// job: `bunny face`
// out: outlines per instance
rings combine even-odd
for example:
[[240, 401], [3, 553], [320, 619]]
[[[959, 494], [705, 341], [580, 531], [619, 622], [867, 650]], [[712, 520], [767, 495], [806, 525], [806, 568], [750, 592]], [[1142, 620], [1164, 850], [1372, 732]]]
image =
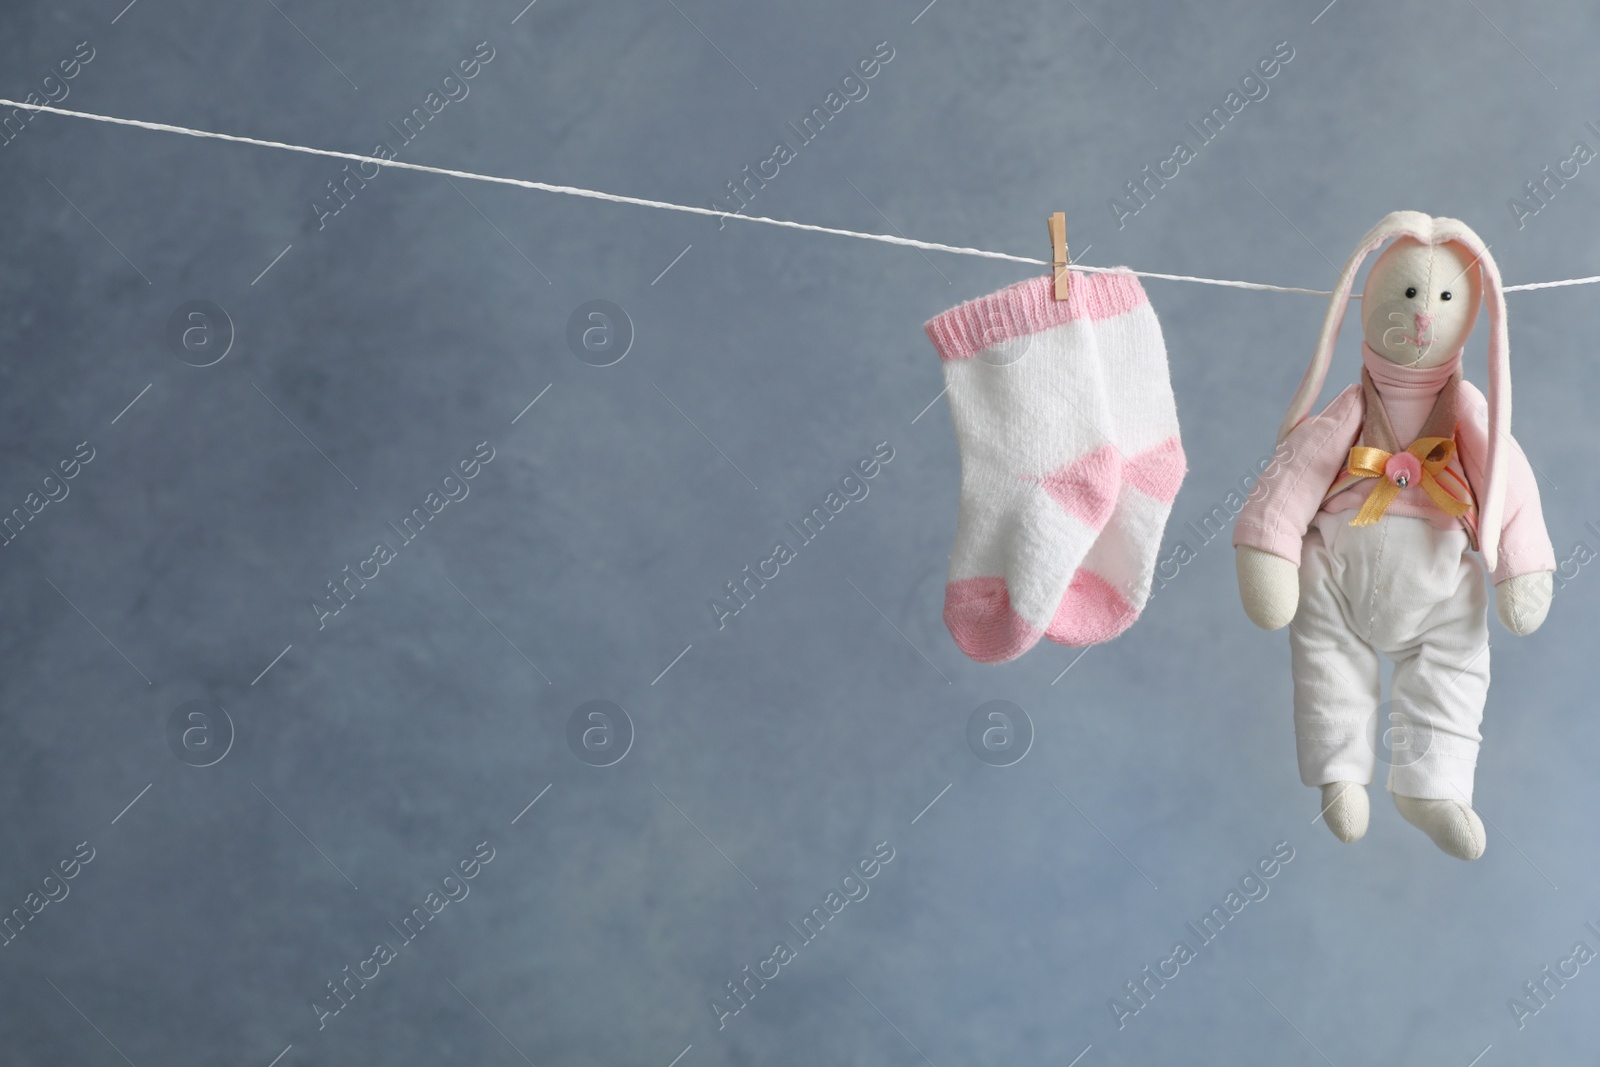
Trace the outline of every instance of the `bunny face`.
[[1473, 257], [1462, 245], [1451, 242], [1428, 246], [1408, 236], [1395, 240], [1380, 256], [1369, 273], [1362, 295], [1362, 318], [1366, 344], [1377, 353], [1402, 366], [1430, 367], [1443, 363], [1459, 354], [1473, 326], [1481, 299], [1480, 273]]

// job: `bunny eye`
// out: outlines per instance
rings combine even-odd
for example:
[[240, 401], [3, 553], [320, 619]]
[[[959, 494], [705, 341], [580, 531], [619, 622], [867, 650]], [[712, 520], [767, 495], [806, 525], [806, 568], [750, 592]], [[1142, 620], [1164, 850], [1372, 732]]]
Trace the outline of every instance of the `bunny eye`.
[[1442, 300], [1448, 301], [1452, 299], [1452, 295], [1450, 291], [1443, 291], [1440, 295]]
[[1411, 298], [1415, 298], [1417, 295], [1417, 289], [1414, 287], [1408, 287], [1405, 292], [1406, 297]]

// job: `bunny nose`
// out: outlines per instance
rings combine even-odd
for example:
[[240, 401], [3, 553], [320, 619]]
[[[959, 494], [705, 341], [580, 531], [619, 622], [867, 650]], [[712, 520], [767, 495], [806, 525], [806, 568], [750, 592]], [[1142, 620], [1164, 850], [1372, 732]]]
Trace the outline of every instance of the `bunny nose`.
[[1431, 327], [1434, 316], [1425, 312], [1417, 312], [1415, 316], [1415, 324], [1416, 336], [1420, 344], [1427, 344], [1431, 339]]

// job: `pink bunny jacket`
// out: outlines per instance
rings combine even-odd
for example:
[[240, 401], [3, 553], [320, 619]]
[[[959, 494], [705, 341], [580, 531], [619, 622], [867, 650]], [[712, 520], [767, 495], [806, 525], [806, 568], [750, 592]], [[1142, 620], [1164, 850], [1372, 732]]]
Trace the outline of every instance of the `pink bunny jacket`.
[[[1360, 510], [1375, 482], [1368, 478], [1329, 496], [1329, 490], [1345, 476], [1350, 450], [1360, 438], [1365, 410], [1362, 385], [1353, 385], [1339, 394], [1323, 411], [1299, 423], [1284, 439], [1278, 455], [1262, 475], [1237, 519], [1232, 544], [1255, 548], [1300, 564], [1302, 540], [1318, 512], [1336, 514]], [[1495, 584], [1519, 575], [1555, 570], [1555, 554], [1544, 523], [1536, 480], [1527, 458], [1512, 439], [1499, 442], [1507, 454], [1505, 505], [1497, 564], [1491, 578]], [[1409, 445], [1421, 429], [1441, 391], [1460, 368], [1461, 354], [1435, 367], [1405, 367], [1394, 364], [1362, 344], [1362, 357], [1400, 444]], [[1443, 478], [1466, 483], [1474, 500], [1481, 502], [1489, 435], [1486, 400], [1476, 387], [1462, 380], [1455, 436], [1457, 451]], [[1440, 528], [1454, 528], [1464, 521], [1446, 514], [1417, 483], [1402, 489], [1385, 514], [1419, 517]], [[1477, 520], [1476, 509], [1466, 517], [1469, 524]]]

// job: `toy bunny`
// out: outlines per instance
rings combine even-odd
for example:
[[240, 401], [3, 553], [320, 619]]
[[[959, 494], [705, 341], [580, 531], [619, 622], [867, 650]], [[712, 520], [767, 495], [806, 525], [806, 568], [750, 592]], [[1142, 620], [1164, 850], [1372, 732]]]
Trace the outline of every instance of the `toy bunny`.
[[[1362, 838], [1370, 815], [1365, 787], [1374, 777], [1380, 704], [1379, 652], [1392, 659], [1389, 790], [1401, 815], [1451, 855], [1468, 860], [1481, 856], [1487, 840], [1471, 801], [1489, 673], [1486, 570], [1494, 583], [1498, 616], [1509, 631], [1523, 636], [1540, 627], [1549, 609], [1555, 560], [1530, 464], [1510, 434], [1511, 388], [1503, 292], [1499, 272], [1481, 239], [1460, 221], [1404, 211], [1388, 215], [1365, 237], [1341, 271], [1314, 356], [1279, 431], [1279, 451], [1237, 519], [1234, 537], [1241, 599], [1250, 619], [1267, 630], [1289, 626], [1298, 761], [1303, 783], [1321, 787], [1324, 821], [1343, 842]], [[1344, 390], [1320, 413], [1306, 417], [1324, 382], [1357, 271], [1370, 252], [1393, 240], [1370, 270], [1361, 298], [1364, 338], [1361, 382]], [[1462, 350], [1482, 302], [1488, 309], [1488, 400], [1461, 376]]]

